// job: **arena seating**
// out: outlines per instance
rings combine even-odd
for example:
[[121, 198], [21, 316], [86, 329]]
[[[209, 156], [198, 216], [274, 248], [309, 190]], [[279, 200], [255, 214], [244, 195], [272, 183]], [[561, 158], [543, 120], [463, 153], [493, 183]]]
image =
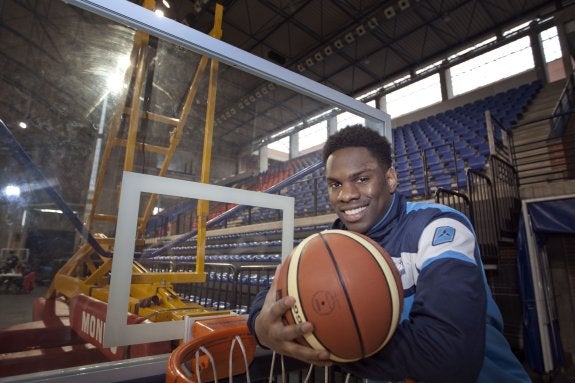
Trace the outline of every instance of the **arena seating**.
[[[489, 158], [490, 152], [485, 124], [485, 111], [489, 110], [502, 127], [508, 128], [516, 122], [542, 85], [538, 80], [452, 109], [393, 129], [395, 164], [399, 180], [399, 192], [409, 197], [423, 196], [427, 198], [438, 188], [465, 190], [467, 186], [466, 169], [480, 170], [484, 169]], [[323, 167], [280, 190], [280, 194], [294, 197], [296, 217], [323, 214], [330, 211], [329, 203], [327, 199]], [[242, 180], [242, 184], [235, 186], [258, 191], [266, 190], [292, 175], [308, 167], [321, 161], [321, 151], [316, 151], [282, 163], [274, 163], [268, 171]], [[238, 211], [235, 224], [242, 225], [260, 222], [273, 221], [280, 219], [278, 212], [270, 209], [252, 208]], [[177, 215], [195, 210], [195, 204], [188, 203], [151, 220], [149, 233], [161, 233], [166, 231], [160, 229], [170, 221], [177, 221]], [[210, 219], [230, 208], [223, 204], [219, 206], [210, 207]], [[496, 140], [502, 137], [500, 127], [494, 131]], [[235, 218], [231, 218], [218, 226], [223, 227]]]
[[[206, 279], [205, 283], [179, 284], [175, 286], [176, 292], [185, 300], [203, 305], [218, 310], [233, 310], [244, 314], [250, 301], [261, 288], [269, 286], [273, 280], [275, 269], [281, 261], [281, 231], [277, 229], [237, 234], [225, 234], [206, 237], [205, 258]], [[151, 272], [162, 272], [191, 271], [195, 270], [197, 245], [195, 237], [187, 241], [171, 248], [167, 253], [154, 257], [147, 257], [154, 249], [147, 249], [138, 261]], [[294, 231], [294, 246], [311, 234], [328, 228], [329, 225], [316, 225], [296, 227]]]
[[[466, 169], [481, 170], [485, 168], [490, 152], [485, 124], [485, 111], [489, 110], [504, 128], [514, 125], [541, 86], [540, 82], [533, 82], [399, 127], [393, 130], [394, 140], [395, 165], [399, 180], [399, 192], [409, 197], [428, 195], [437, 188], [465, 190], [467, 186]], [[267, 230], [238, 234], [208, 236], [206, 244], [206, 283], [177, 285], [176, 290], [184, 299], [220, 310], [229, 309], [244, 313], [252, 298], [261, 288], [270, 284], [273, 279], [275, 268], [281, 260], [281, 234], [279, 230]], [[282, 188], [278, 193], [294, 197], [296, 217], [324, 214], [331, 212], [327, 195], [327, 187], [325, 181], [325, 168], [321, 167]], [[266, 190], [289, 177], [321, 161], [321, 150], [273, 166], [267, 171], [242, 181], [243, 187], [261, 191]], [[195, 268], [196, 239], [192, 238], [174, 246], [167, 252], [152, 258], [146, 256], [146, 250], [141, 258], [141, 263], [151, 271], [189, 271]], [[280, 220], [277, 210], [252, 207], [247, 209], [239, 210], [235, 218], [238, 224], [245, 225]], [[311, 233], [326, 229], [328, 224], [296, 228], [294, 246]], [[174, 215], [195, 207], [189, 204], [173, 210], [170, 214]], [[501, 139], [502, 132], [495, 130], [495, 139]], [[218, 214], [224, 211], [222, 207], [211, 210]], [[148, 254], [155, 249], [147, 249]]]
[[[459, 107], [393, 129], [394, 139], [395, 165], [400, 183], [399, 192], [409, 197], [424, 194], [425, 183], [421, 181], [428, 174], [431, 188], [450, 188], [465, 189], [465, 169], [481, 170], [485, 168], [490, 155], [484, 111], [489, 110], [494, 118], [501, 123], [502, 128], [509, 129], [519, 118], [542, 85], [538, 80]], [[496, 140], [501, 140], [501, 131], [498, 127], [494, 133]]]

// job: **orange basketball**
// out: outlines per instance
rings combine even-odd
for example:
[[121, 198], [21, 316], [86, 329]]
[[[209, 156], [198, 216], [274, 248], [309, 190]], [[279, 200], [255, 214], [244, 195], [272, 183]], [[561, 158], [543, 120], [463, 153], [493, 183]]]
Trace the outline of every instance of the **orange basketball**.
[[278, 299], [288, 295], [295, 298], [295, 305], [285, 314], [285, 321], [290, 324], [300, 323], [308, 321], [314, 325], [314, 332], [306, 335], [298, 341], [315, 349], [329, 351], [332, 355], [331, 359], [338, 362], [348, 362], [358, 360], [374, 354], [386, 344], [393, 334], [399, 322], [402, 309], [403, 293], [400, 278], [396, 267], [387, 252], [367, 236], [352, 232], [340, 230], [328, 230], [308, 236], [298, 245], [280, 266], [276, 281]]

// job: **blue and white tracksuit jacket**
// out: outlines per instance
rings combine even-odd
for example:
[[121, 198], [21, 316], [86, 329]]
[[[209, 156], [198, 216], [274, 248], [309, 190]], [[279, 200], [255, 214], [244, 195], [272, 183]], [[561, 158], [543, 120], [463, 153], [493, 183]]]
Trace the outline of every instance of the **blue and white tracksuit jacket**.
[[[406, 202], [404, 198], [396, 193], [387, 214], [366, 234], [380, 244], [390, 254], [400, 273], [404, 291], [404, 305], [401, 321], [395, 333], [387, 345], [375, 355], [356, 362], [339, 364], [342, 369], [356, 376], [377, 380], [399, 381], [408, 378], [421, 382], [472, 382], [507, 383], [531, 381], [520, 363], [512, 352], [502, 332], [503, 321], [500, 312], [493, 299], [483, 271], [478, 245], [470, 222], [462, 213], [441, 204]], [[253, 333], [253, 322], [263, 304], [265, 293], [261, 293], [252, 303], [248, 323]], [[346, 229], [339, 219], [334, 222], [333, 228]]]

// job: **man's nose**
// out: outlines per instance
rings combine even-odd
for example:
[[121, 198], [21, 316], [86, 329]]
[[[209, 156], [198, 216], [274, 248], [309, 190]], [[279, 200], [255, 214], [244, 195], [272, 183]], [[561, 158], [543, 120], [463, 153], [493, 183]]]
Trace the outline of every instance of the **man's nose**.
[[359, 190], [355, 184], [350, 182], [351, 183], [346, 183], [342, 185], [338, 198], [341, 201], [347, 201], [359, 198]]

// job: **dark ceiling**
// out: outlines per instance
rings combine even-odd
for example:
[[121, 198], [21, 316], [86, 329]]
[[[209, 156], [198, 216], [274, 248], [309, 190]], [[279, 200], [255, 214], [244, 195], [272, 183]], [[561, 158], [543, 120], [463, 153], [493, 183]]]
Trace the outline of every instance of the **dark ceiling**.
[[[358, 96], [406, 73], [433, 63], [460, 48], [502, 31], [505, 27], [539, 16], [548, 15], [562, 5], [562, 1], [526, 0], [436, 0], [432, 1], [414, 0], [374, 1], [282, 0], [228, 0], [219, 2], [224, 6], [223, 27], [223, 41], [276, 63], [348, 95]], [[95, 60], [109, 60], [109, 52], [129, 51], [133, 36], [132, 31], [117, 25], [111, 26], [103, 19], [55, 0], [2, 0], [0, 4], [0, 61], [2, 65], [1, 88], [17, 88], [22, 105], [14, 105], [14, 97], [0, 99], [3, 118], [9, 119], [11, 109], [17, 109], [17, 113], [33, 115], [36, 103], [70, 121], [82, 122], [78, 117], [84, 115], [93, 123], [97, 123], [99, 115], [93, 111], [102, 94], [94, 78], [103, 74], [93, 72]], [[236, 73], [227, 77], [223, 67], [219, 87], [236, 90], [221, 93], [217, 103], [216, 117], [221, 133], [218, 138], [237, 148], [245, 147], [292, 123], [284, 118], [256, 124], [244, 117], [226, 118], [226, 112], [262, 88], [262, 81], [247, 81]], [[165, 9], [166, 15], [198, 30], [208, 32], [213, 25], [215, 1], [211, 0], [168, 0], [169, 10], [159, 0], [157, 6]], [[302, 117], [300, 105], [291, 106], [294, 121]], [[91, 64], [78, 76], [74, 65], [86, 65], [86, 59]], [[182, 100], [172, 97], [172, 115], [178, 108]], [[259, 110], [276, 108], [287, 99], [281, 99]], [[310, 112], [321, 107], [317, 105], [305, 110]], [[173, 89], [161, 88], [169, 94]], [[77, 88], [86, 88], [78, 95]], [[253, 129], [245, 133], [247, 126]]]
[[[500, 34], [505, 29], [536, 17], [545, 17], [567, 4], [559, 1], [523, 0], [500, 1], [454, 0], [335, 1], [317, 0], [281, 1], [250, 1], [230, 0], [221, 2], [224, 6], [223, 40], [231, 44], [353, 97], [357, 97], [400, 77], [434, 63], [459, 50], [493, 35]], [[213, 2], [174, 0], [168, 15], [206, 33], [213, 24]], [[226, 121], [227, 131], [240, 130], [252, 121], [237, 118]], [[218, 110], [220, 118], [231, 108], [242, 101], [244, 93], [237, 99], [226, 99]], [[283, 126], [263, 126], [264, 130], [245, 138], [261, 138]], [[256, 93], [259, 83], [245, 90], [247, 96]], [[233, 135], [235, 143], [240, 138]]]
[[[389, 82], [437, 62], [448, 55], [536, 17], [544, 18], [565, 7], [571, 6], [572, 1], [516, 0], [397, 0], [391, 1], [369, 0], [223, 0], [223, 41], [353, 97], [358, 97]], [[105, 97], [107, 91], [106, 78], [114, 72], [119, 55], [129, 55], [134, 45], [135, 33], [132, 29], [59, 0], [0, 0], [0, 116], [35, 162], [41, 164], [48, 175], [52, 166], [59, 177], [74, 179], [73, 170], [88, 168], [105, 102], [107, 106], [106, 122], [132, 98], [132, 92]], [[216, 103], [213, 154], [233, 159], [256, 149], [270, 137], [310, 116], [326, 110], [329, 106], [225, 65], [220, 65]], [[174, 118], [179, 116], [185, 95], [198, 65], [199, 55], [152, 37], [149, 42], [149, 61], [141, 95], [143, 108], [147, 111]], [[215, 4], [213, 0], [168, 0], [169, 9], [157, 1], [168, 17], [207, 33], [213, 26]], [[190, 151], [202, 148], [208, 85], [205, 77], [200, 83], [196, 100], [188, 118], [181, 146]], [[140, 129], [138, 139], [145, 144], [165, 145], [169, 139], [168, 129], [157, 122], [146, 121], [148, 129]], [[0, 148], [0, 171], [11, 167], [6, 146]], [[25, 131], [15, 128], [20, 120], [26, 120], [30, 127]], [[128, 70], [126, 89], [130, 90], [130, 74]]]

